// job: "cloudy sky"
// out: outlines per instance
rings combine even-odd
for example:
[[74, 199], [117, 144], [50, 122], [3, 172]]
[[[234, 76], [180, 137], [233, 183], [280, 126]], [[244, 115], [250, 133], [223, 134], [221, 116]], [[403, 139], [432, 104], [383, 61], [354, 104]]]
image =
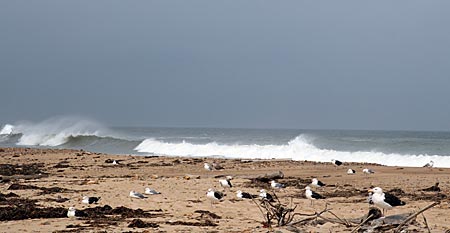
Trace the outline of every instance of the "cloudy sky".
[[333, 129], [450, 130], [450, 1], [214, 1], [210, 0], [198, 1], [55, 1], [0, 1], [0, 124], [23, 120], [40, 121], [57, 115], [79, 115], [93, 118], [110, 126], [157, 126]]

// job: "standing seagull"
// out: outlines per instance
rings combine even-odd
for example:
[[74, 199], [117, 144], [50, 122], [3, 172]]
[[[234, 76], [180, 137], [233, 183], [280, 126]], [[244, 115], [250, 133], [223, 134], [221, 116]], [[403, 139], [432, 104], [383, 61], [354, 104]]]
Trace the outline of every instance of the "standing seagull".
[[225, 189], [226, 188], [231, 188], [232, 186], [230, 179], [232, 177], [226, 177], [226, 179], [219, 179], [219, 182], [221, 186]]
[[340, 167], [343, 163], [342, 162], [338, 160], [332, 159], [331, 162], [332, 162], [335, 167], [336, 165], [336, 169], [339, 165]]
[[434, 163], [431, 159], [430, 162], [424, 165], [423, 167], [425, 167], [432, 168], [434, 165]]
[[387, 210], [391, 209], [396, 206], [402, 206], [406, 204], [406, 203], [402, 201], [397, 197], [391, 194], [387, 193], [383, 193], [383, 191], [380, 187], [376, 187], [368, 191], [373, 193], [371, 199], [374, 205], [378, 207], [383, 209], [383, 214], [384, 216], [384, 211]]
[[207, 198], [211, 200], [211, 207], [213, 206], [213, 202], [219, 202], [221, 199], [222, 201], [223, 195], [224, 197], [223, 193], [216, 191], [215, 191], [212, 188], [208, 189], [208, 190], [206, 194]]
[[285, 188], [285, 185], [277, 182], [273, 180], [269, 183], [271, 183], [271, 187], [275, 189], [278, 189]]
[[147, 187], [147, 189], [146, 187], [144, 193], [150, 195], [154, 195], [161, 194], [161, 193], [153, 189]]
[[269, 195], [271, 194], [267, 193], [265, 189], [261, 189], [260, 192], [259, 196], [264, 200], [266, 200], [270, 202], [273, 202], [274, 200], [272, 196], [273, 195]]
[[305, 197], [306, 195], [307, 199], [310, 199], [311, 201], [311, 206], [313, 206], [313, 200], [324, 199], [325, 199], [324, 197], [317, 193], [311, 190], [312, 189], [308, 186], [306, 186], [305, 189]]
[[67, 217], [71, 218], [80, 217], [87, 217], [87, 214], [82, 211], [79, 211], [74, 208], [76, 207], [69, 207], [67, 214]]
[[130, 191], [129, 196], [133, 198], [142, 199], [147, 198], [147, 197], [140, 193], [135, 191]]
[[209, 170], [207, 171], [212, 171], [213, 169], [211, 165], [207, 163], [204, 163], [204, 169]]
[[356, 171], [352, 169], [348, 169], [347, 172], [348, 175], [352, 175], [356, 173]]
[[102, 197], [92, 197], [84, 196], [82, 200], [82, 203], [89, 204], [93, 204], [93, 203], [97, 204], [97, 203], [100, 199]]
[[312, 181], [311, 185], [315, 187], [320, 187], [327, 186], [322, 182], [317, 179], [317, 178], [313, 178]]

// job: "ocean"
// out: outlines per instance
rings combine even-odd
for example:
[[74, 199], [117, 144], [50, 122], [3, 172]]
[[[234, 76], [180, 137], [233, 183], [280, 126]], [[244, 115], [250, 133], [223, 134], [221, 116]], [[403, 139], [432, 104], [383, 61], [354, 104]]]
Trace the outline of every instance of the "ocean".
[[95, 121], [74, 117], [59, 117], [36, 123], [28, 122], [21, 122], [10, 124], [0, 124], [0, 147], [66, 148], [75, 149], [82, 149], [95, 152], [121, 154], [178, 156], [191, 157], [206, 157], [260, 159], [286, 159], [325, 162], [335, 159], [347, 162], [360, 162], [375, 163], [391, 166], [399, 166], [420, 167], [432, 160], [436, 167], [450, 167], [450, 132], [389, 131], [349, 130], [313, 130], [291, 129], [245, 129], [223, 128], [172, 128], [150, 127], [107, 127]]

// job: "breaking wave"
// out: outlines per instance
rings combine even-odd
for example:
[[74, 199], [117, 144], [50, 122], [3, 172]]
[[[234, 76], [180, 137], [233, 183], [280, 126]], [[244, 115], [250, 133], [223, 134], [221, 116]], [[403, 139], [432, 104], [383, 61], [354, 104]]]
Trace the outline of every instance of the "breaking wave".
[[440, 167], [450, 167], [450, 161], [449, 156], [420, 154], [416, 155], [362, 151], [352, 152], [331, 150], [318, 148], [308, 141], [307, 136], [301, 135], [283, 145], [237, 145], [239, 144], [231, 145], [219, 144], [215, 142], [204, 144], [193, 144], [185, 141], [178, 143], [163, 142], [152, 138], [146, 139], [135, 148], [136, 151], [146, 153], [179, 156], [219, 157], [232, 158], [261, 159], [282, 159], [303, 160], [323, 162], [328, 162], [332, 159], [336, 159], [349, 162], [374, 163], [391, 166], [401, 166], [420, 167], [432, 160]]

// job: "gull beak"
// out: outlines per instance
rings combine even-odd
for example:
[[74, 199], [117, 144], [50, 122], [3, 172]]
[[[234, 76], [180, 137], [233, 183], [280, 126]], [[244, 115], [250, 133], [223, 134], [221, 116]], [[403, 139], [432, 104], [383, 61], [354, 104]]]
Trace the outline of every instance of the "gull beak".
[[373, 190], [371, 189], [368, 190], [369, 194], [371, 191], [373, 194]]

